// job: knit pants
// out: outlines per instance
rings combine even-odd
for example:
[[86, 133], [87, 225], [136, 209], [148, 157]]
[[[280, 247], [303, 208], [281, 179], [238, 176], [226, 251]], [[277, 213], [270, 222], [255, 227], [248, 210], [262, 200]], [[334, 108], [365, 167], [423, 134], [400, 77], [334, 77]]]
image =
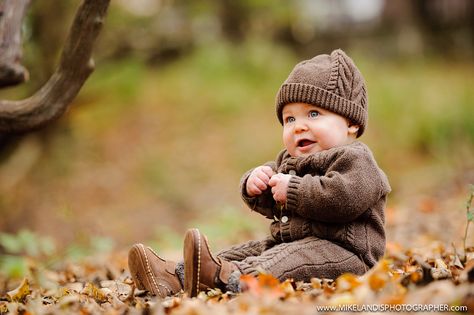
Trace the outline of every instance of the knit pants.
[[312, 277], [334, 279], [346, 272], [350, 272], [356, 274], [363, 274], [368, 268], [355, 254], [330, 241], [311, 236], [296, 241], [285, 243], [277, 243], [273, 238], [269, 238], [259, 241], [250, 241], [230, 248], [222, 251], [216, 255], [220, 258], [233, 263], [239, 268], [242, 274], [249, 274], [256, 275], [261, 272], [264, 271], [272, 275], [281, 281], [291, 278], [297, 281], [303, 281], [308, 282]]

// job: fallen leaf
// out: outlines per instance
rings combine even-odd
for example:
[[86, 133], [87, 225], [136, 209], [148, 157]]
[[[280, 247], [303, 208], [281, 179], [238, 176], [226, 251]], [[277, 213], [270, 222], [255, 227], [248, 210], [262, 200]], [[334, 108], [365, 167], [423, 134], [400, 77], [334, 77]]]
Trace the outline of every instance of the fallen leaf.
[[71, 294], [72, 292], [69, 288], [65, 287], [62, 287], [58, 289], [56, 294], [56, 298], [60, 298]]
[[106, 281], [101, 281], [101, 287], [110, 289], [114, 294], [114, 295], [123, 296], [129, 296], [132, 290], [131, 286], [123, 282], [115, 280], [104, 280]]
[[334, 296], [334, 297], [330, 299], [330, 303], [328, 304], [335, 306], [344, 305], [357, 304], [358, 302], [354, 296], [355, 295], [348, 293], [350, 292], [346, 292], [344, 293], [338, 294]]
[[334, 284], [335, 282], [331, 279], [322, 279], [322, 285], [323, 291], [326, 296], [332, 296], [336, 289]]
[[410, 273], [410, 279], [412, 283], [417, 283], [422, 280], [423, 276], [422, 272], [414, 271], [416, 272]]
[[256, 278], [258, 278], [258, 282], [260, 286], [264, 288], [273, 289], [277, 288], [280, 283], [280, 281], [273, 276], [268, 274], [261, 274]]
[[0, 314], [7, 314], [9, 310], [8, 309], [7, 303], [1, 302], [0, 305]]
[[348, 273], [346, 273], [339, 276], [336, 280], [336, 291], [339, 292], [351, 291], [361, 285], [362, 282], [360, 280], [356, 275]]
[[[262, 273], [255, 277], [248, 275], [242, 275], [240, 279], [241, 279], [241, 283], [242, 291], [245, 291], [257, 296], [265, 295], [274, 298], [280, 298], [285, 296], [290, 290], [294, 291], [291, 284], [292, 280], [288, 280], [282, 283], [272, 275]], [[290, 285], [291, 289], [287, 286]]]
[[243, 292], [250, 292], [250, 293], [258, 296], [262, 293], [262, 289], [258, 281], [254, 276], [248, 275], [241, 275], [240, 280], [241, 284], [241, 288]]
[[322, 287], [322, 280], [318, 278], [311, 278], [311, 285], [313, 289], [321, 289]]
[[80, 296], [77, 294], [69, 294], [71, 295], [66, 295], [62, 297], [58, 300], [58, 305], [62, 308], [70, 308], [73, 306], [71, 305], [80, 304]]
[[366, 276], [368, 279], [368, 283], [371, 289], [375, 291], [378, 291], [385, 287], [385, 286], [388, 282], [390, 278], [390, 274], [389, 273], [390, 269], [389, 267], [390, 263], [388, 260], [384, 259], [377, 263], [377, 264]]
[[73, 283], [69, 283], [65, 284], [65, 288], [69, 289], [70, 290], [79, 293], [83, 290], [84, 286], [84, 284], [79, 282], [75, 282]]
[[465, 281], [472, 283], [474, 282], [474, 259], [471, 259], [466, 262], [464, 271], [461, 273], [460, 278]]
[[[162, 301], [162, 305], [165, 309], [167, 314], [168, 314], [174, 309], [181, 305], [182, 301], [182, 299], [174, 297], [173, 298], [167, 299], [163, 302]], [[140, 308], [142, 308], [141, 306]]]
[[104, 294], [101, 290], [91, 283], [87, 283], [81, 293], [91, 297], [99, 303], [103, 303], [108, 301], [106, 294]]
[[444, 261], [440, 258], [436, 258], [435, 261], [435, 268], [439, 268], [448, 269], [448, 267]]
[[462, 264], [460, 259], [458, 255], [454, 255], [453, 263], [453, 267], [454, 266], [460, 269], [464, 269], [464, 266]]
[[379, 273], [374, 273], [370, 275], [368, 281], [369, 281], [369, 285], [372, 290], [377, 291], [381, 290], [387, 283], [388, 278], [386, 275]]
[[420, 286], [426, 285], [430, 283], [434, 280], [435, 280], [432, 275], [431, 269], [432, 269], [431, 265], [430, 265], [422, 259], [416, 255], [415, 255], [411, 258], [420, 266], [422, 273], [422, 275], [420, 280], [415, 283]]
[[436, 258], [434, 264], [435, 267], [431, 269], [431, 273], [432, 277], [436, 280], [444, 279], [453, 277], [452, 276], [452, 274], [445, 262], [440, 258]]
[[287, 279], [279, 285], [279, 287], [280, 291], [284, 293], [284, 295], [288, 297], [295, 293], [294, 283], [292, 279]]
[[29, 283], [27, 278], [24, 278], [20, 285], [15, 289], [11, 291], [7, 292], [7, 299], [11, 302], [23, 302], [25, 299], [30, 293]]
[[431, 274], [433, 278], [433, 279], [438, 280], [451, 278], [452, 276], [452, 274], [450, 270], [442, 268], [432, 268], [431, 270]]

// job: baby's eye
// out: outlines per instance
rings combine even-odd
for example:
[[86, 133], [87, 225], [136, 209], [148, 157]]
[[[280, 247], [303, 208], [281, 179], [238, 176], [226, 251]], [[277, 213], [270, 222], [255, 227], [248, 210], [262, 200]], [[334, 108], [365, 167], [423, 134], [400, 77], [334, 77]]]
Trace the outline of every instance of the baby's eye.
[[315, 118], [319, 116], [319, 112], [312, 110], [314, 111], [310, 111], [309, 113], [309, 117], [311, 118]]
[[289, 116], [285, 118], [285, 123], [291, 123], [295, 121], [295, 118], [291, 116]]

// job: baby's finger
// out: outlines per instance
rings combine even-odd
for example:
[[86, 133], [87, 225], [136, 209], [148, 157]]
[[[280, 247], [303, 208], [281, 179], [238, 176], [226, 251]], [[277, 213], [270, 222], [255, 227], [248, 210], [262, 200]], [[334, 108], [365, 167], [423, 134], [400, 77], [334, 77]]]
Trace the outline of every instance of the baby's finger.
[[277, 180], [276, 179], [272, 177], [268, 182], [268, 186], [273, 187], [277, 184]]
[[284, 201], [281, 195], [281, 193], [276, 193], [273, 195], [273, 199], [278, 202], [282, 202]]
[[271, 191], [274, 197], [275, 197], [275, 192], [276, 194], [277, 188], [276, 187], [272, 187]]
[[259, 189], [263, 191], [264, 190], [267, 188], [267, 184], [259, 178], [257, 178], [259, 177], [255, 178], [254, 183]]
[[267, 166], [263, 166], [262, 169], [262, 170], [269, 178], [273, 176], [274, 174], [274, 173], [271, 167]]
[[271, 177], [268, 183], [269, 185], [273, 187], [274, 186], [278, 185], [278, 184], [280, 181], [280, 174], [278, 173], [279, 174], [275, 174], [272, 176]]
[[252, 196], [259, 195], [263, 192], [254, 184], [249, 184], [247, 187], [247, 191], [248, 195]]
[[264, 172], [260, 172], [257, 174], [257, 178], [258, 178], [263, 182], [266, 184], [264, 185], [268, 184], [269, 179], [270, 181], [270, 176], [269, 176]]

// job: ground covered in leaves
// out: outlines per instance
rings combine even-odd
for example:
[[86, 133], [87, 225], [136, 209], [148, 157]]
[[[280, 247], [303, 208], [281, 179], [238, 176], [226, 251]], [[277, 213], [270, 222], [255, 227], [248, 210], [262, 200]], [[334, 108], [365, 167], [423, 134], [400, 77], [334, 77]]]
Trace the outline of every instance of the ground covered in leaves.
[[182, 294], [164, 299], [153, 297], [144, 292], [134, 288], [126, 264], [126, 253], [119, 253], [87, 260], [79, 264], [65, 264], [63, 268], [54, 271], [43, 269], [32, 261], [30, 265], [30, 276], [19, 283], [3, 281], [3, 290], [14, 289], [4, 292], [0, 298], [0, 314], [12, 313], [27, 314], [55, 314], [70, 313], [93, 314], [99, 313], [116, 314], [293, 314], [314, 314], [318, 312], [359, 311], [371, 312], [376, 311], [408, 312], [407, 311], [474, 312], [474, 248], [470, 248], [466, 254], [438, 245], [420, 250], [405, 249], [398, 245], [389, 243], [385, 258], [363, 276], [345, 274], [334, 280], [313, 278], [310, 284], [288, 280], [282, 283], [268, 275], [261, 275], [257, 278], [243, 276], [242, 280], [245, 291], [237, 295], [215, 291], [203, 292], [196, 298], [190, 299]]
[[[417, 312], [444, 313], [449, 312], [474, 313], [474, 249], [468, 225], [474, 221], [472, 204], [474, 197], [474, 185], [471, 190], [465, 213], [453, 210], [457, 205], [447, 198], [436, 199], [421, 199], [418, 206], [387, 208], [387, 244], [385, 257], [363, 276], [345, 274], [336, 279], [322, 279], [314, 278], [308, 283], [289, 281], [281, 282], [269, 275], [262, 274], [257, 278], [246, 276], [241, 277], [243, 292], [238, 294], [215, 291], [203, 292], [196, 298], [188, 298], [182, 293], [162, 300], [134, 287], [127, 265], [127, 253], [115, 251], [100, 255], [95, 254], [81, 260], [58, 259], [59, 264], [50, 265], [37, 258], [39, 252], [48, 253], [48, 242], [34, 241], [35, 235], [26, 233], [21, 234], [16, 241], [27, 247], [26, 266], [23, 278], [5, 276], [5, 262], [0, 270], [0, 314], [98, 314], [217, 314], [306, 314], [346, 312], [391, 312], [396, 313]], [[15, 240], [3, 237], [3, 246], [14, 248]], [[463, 240], [463, 246], [455, 244], [453, 240]], [[102, 242], [95, 241], [96, 247]]]

